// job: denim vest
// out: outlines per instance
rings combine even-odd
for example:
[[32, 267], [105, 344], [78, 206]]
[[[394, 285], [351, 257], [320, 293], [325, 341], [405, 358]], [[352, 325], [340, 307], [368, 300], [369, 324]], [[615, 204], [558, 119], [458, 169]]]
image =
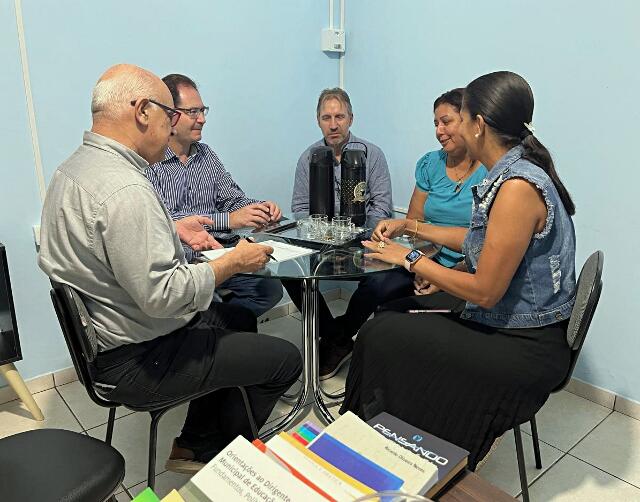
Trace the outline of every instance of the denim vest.
[[468, 302], [460, 318], [496, 327], [509, 328], [525, 328], [549, 325], [569, 318], [575, 298], [575, 233], [572, 220], [565, 210], [553, 182], [541, 168], [521, 158], [523, 151], [522, 146], [516, 146], [504, 155], [495, 165], [481, 184], [473, 187], [473, 207], [470, 227], [463, 244], [463, 250], [468, 271], [474, 274], [484, 243], [490, 208], [502, 183], [511, 178], [521, 178], [533, 183], [541, 192], [547, 208], [546, 222], [542, 231], [534, 235], [503, 297], [490, 310]]

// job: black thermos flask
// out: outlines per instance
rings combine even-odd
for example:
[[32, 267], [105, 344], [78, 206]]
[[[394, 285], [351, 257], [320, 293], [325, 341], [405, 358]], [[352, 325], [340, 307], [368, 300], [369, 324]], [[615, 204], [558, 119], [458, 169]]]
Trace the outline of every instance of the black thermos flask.
[[366, 188], [366, 152], [358, 149], [344, 149], [341, 155], [341, 177], [340, 200], [340, 215], [351, 217], [351, 221], [357, 226], [364, 226], [366, 218], [365, 196]]
[[327, 146], [319, 146], [311, 150], [310, 154], [309, 175], [309, 206], [310, 214], [326, 214], [330, 220], [333, 218], [335, 210], [334, 167], [334, 159], [333, 150]]

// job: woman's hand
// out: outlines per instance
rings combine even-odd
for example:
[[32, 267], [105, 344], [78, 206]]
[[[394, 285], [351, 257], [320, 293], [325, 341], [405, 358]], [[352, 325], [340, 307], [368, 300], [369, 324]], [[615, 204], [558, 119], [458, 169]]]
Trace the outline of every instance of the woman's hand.
[[383, 240], [383, 238], [391, 239], [398, 236], [403, 235], [408, 220], [404, 219], [387, 219], [379, 222], [373, 232], [372, 236], [372, 240], [378, 242]]
[[416, 274], [414, 280], [414, 293], [417, 295], [427, 295], [435, 293], [441, 290], [436, 286], [426, 279]]
[[372, 241], [362, 241], [363, 246], [371, 252], [365, 254], [365, 258], [373, 258], [388, 263], [403, 266], [406, 256], [411, 250], [411, 249], [394, 242], [384, 236], [380, 241], [376, 242]]

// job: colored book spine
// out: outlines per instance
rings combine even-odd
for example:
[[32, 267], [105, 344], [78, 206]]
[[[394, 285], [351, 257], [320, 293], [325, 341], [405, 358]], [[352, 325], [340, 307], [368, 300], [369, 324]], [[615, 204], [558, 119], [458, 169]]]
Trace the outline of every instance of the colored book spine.
[[304, 483], [326, 499], [332, 502], [338, 502], [334, 498], [329, 495], [314, 483], [302, 474], [296, 469], [272, 451], [259, 439], [255, 439], [252, 443], [259, 450], [265, 454], [289, 472], [295, 477]]
[[358, 480], [367, 486], [377, 491], [396, 490], [403, 486], [404, 481], [399, 477], [363, 456], [345, 445], [328, 434], [324, 433], [316, 439], [313, 443], [309, 445], [308, 449], [348, 475]]

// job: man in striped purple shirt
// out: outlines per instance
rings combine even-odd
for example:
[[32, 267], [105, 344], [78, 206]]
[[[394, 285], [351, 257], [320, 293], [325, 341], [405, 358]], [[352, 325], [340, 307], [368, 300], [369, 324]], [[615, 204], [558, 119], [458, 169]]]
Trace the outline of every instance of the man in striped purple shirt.
[[[211, 218], [214, 223], [210, 228], [210, 234], [222, 241], [231, 237], [230, 230], [246, 227], [256, 227], [281, 219], [281, 211], [274, 202], [248, 198], [243, 191], [234, 181], [214, 151], [207, 145], [201, 142], [203, 128], [209, 108], [204, 105], [196, 85], [189, 77], [171, 73], [162, 79], [172, 94], [175, 106], [181, 113], [163, 160], [150, 166], [145, 173], [176, 223], [178, 234], [182, 240], [187, 260], [191, 261], [198, 256], [198, 246], [194, 249], [186, 243], [185, 232], [181, 232], [181, 219], [193, 215], [201, 215]], [[229, 302], [249, 309], [259, 316], [277, 304], [282, 297], [282, 286], [279, 281], [254, 277], [233, 276], [219, 286], [231, 292]], [[222, 247], [216, 240], [209, 246]]]

